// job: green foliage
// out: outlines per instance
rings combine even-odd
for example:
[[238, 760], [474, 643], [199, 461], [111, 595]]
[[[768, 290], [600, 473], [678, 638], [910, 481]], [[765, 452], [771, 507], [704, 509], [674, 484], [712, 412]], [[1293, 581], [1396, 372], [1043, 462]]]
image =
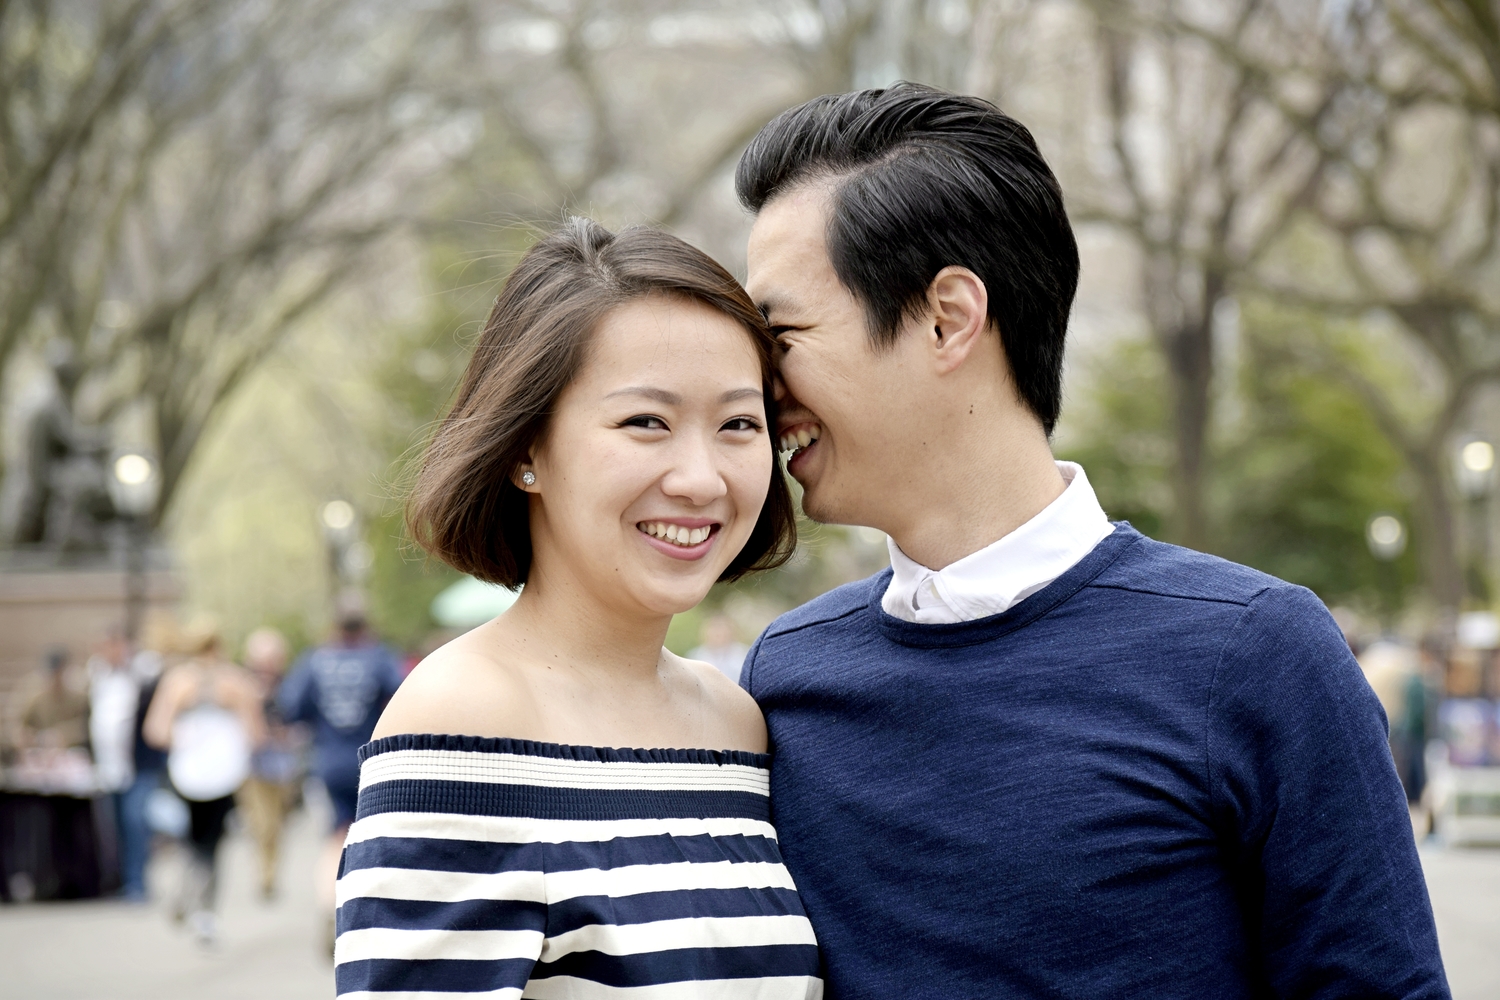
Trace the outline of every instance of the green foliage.
[[1149, 342], [1128, 339], [1113, 346], [1106, 355], [1080, 374], [1084, 389], [1070, 398], [1058, 444], [1058, 457], [1081, 464], [1111, 520], [1128, 520], [1139, 532], [1160, 539], [1169, 524], [1172, 506], [1169, 480], [1172, 452], [1169, 397], [1160, 354]]
[[367, 585], [373, 621], [387, 640], [410, 650], [428, 646], [438, 627], [429, 614], [432, 600], [461, 574], [423, 552], [412, 541], [403, 521], [403, 499], [429, 436], [446, 409], [470, 355], [472, 346], [502, 279], [498, 271], [515, 258], [527, 242], [525, 231], [513, 229], [483, 231], [500, 245], [489, 247], [483, 258], [456, 244], [441, 245], [432, 250], [433, 282], [444, 290], [429, 297], [429, 311], [423, 322], [389, 334], [385, 354], [373, 374], [373, 384], [385, 404], [386, 424], [375, 445], [387, 460], [383, 479], [387, 498], [365, 534], [375, 556]]
[[[1330, 329], [1325, 319], [1254, 304], [1244, 309], [1238, 370], [1224, 373], [1216, 402], [1217, 426], [1210, 461], [1211, 547], [1218, 554], [1310, 588], [1330, 604], [1347, 603], [1392, 616], [1410, 599], [1418, 576], [1415, 545], [1392, 565], [1380, 563], [1369, 553], [1364, 534], [1370, 517], [1389, 512], [1412, 524], [1404, 462], [1352, 390], [1311, 370], [1296, 349], [1314, 337], [1347, 345], [1346, 331]], [[1156, 538], [1172, 527], [1170, 392], [1159, 354], [1149, 342], [1131, 339], [1113, 346], [1085, 375], [1058, 456], [1082, 463], [1107, 513]]]
[[430, 615], [430, 606], [438, 594], [461, 578], [459, 573], [436, 559], [429, 558], [409, 542], [398, 506], [392, 504], [393, 509], [370, 525], [366, 537], [375, 554], [367, 584], [371, 618], [385, 641], [408, 650], [417, 650], [427, 645], [438, 628]]
[[1326, 601], [1351, 603], [1393, 614], [1408, 598], [1418, 575], [1415, 545], [1391, 566], [1375, 560], [1364, 535], [1370, 518], [1379, 513], [1394, 513], [1409, 527], [1413, 522], [1405, 480], [1405, 464], [1358, 397], [1345, 386], [1309, 370], [1288, 347], [1297, 340], [1334, 335], [1316, 317], [1264, 307], [1246, 309], [1246, 357], [1239, 374], [1244, 419], [1218, 451], [1215, 487], [1222, 554], [1316, 591]]

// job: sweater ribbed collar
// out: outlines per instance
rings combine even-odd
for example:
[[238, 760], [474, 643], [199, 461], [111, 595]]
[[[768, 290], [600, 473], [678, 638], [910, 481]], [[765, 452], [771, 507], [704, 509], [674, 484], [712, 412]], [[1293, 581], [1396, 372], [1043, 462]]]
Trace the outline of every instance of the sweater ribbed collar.
[[987, 642], [1026, 626], [1070, 599], [1144, 537], [1126, 522], [1115, 522], [1116, 530], [1097, 544], [1090, 553], [1047, 586], [999, 614], [963, 622], [939, 624], [915, 624], [890, 615], [881, 608], [881, 600], [891, 580], [891, 571], [887, 571], [871, 579], [866, 613], [874, 617], [876, 625], [887, 637], [900, 644], [915, 647], [959, 647]]

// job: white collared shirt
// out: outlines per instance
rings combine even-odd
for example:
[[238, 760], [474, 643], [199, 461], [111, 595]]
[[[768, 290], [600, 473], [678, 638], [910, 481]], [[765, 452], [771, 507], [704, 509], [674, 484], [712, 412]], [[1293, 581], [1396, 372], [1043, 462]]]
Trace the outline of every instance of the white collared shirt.
[[1079, 464], [1057, 461], [1056, 466], [1067, 484], [1062, 494], [1031, 519], [997, 541], [935, 572], [912, 560], [888, 537], [893, 576], [882, 600], [882, 608], [892, 616], [917, 624], [957, 623], [1001, 613], [1050, 584], [1087, 555], [1114, 530]]

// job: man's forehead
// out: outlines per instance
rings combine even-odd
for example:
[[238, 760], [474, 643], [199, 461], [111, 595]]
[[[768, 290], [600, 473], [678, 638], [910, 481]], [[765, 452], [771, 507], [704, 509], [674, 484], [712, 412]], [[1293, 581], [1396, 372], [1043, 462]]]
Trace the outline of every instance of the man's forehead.
[[822, 185], [807, 184], [800, 186], [766, 203], [753, 224], [747, 249], [747, 287], [756, 303], [764, 312], [793, 306], [798, 298], [797, 289], [824, 279], [823, 272], [831, 269], [825, 245], [826, 223], [829, 193]]

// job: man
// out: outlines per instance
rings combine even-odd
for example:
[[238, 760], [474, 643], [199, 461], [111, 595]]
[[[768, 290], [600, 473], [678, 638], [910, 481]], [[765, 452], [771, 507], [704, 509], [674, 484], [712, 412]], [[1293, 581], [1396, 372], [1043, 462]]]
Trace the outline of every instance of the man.
[[1234, 564], [1150, 540], [1104, 516], [1081, 467], [1053, 461], [1048, 438], [1059, 413], [1064, 335], [1079, 263], [1059, 187], [1026, 129], [985, 102], [911, 85], [817, 99], [777, 117], [754, 139], [738, 167], [737, 191], [756, 217], [748, 246], [748, 285], [781, 343], [785, 393], [778, 428], [810, 517], [878, 528], [889, 534], [892, 570], [838, 589], [774, 622], [747, 656], [742, 683], [765, 710], [775, 759], [771, 794], [783, 851], [819, 937], [833, 1000], [885, 997], [1409, 997], [1447, 997], [1432, 917], [1380, 708], [1326, 610], [1312, 593]]
[[145, 902], [148, 898], [145, 874], [151, 851], [152, 831], [147, 819], [148, 807], [152, 794], [165, 783], [166, 753], [148, 743], [144, 735], [144, 724], [163, 670], [163, 651], [175, 646], [175, 638], [170, 636], [170, 619], [155, 617], [148, 621], [147, 637], [141, 648], [132, 655], [130, 670], [139, 687], [133, 721], [132, 783], [123, 794], [121, 802], [122, 832], [121, 858], [123, 895], [132, 902]]
[[347, 832], [355, 817], [359, 776], [358, 749], [370, 739], [377, 720], [403, 678], [396, 654], [369, 635], [362, 603], [353, 598], [344, 598], [338, 609], [338, 635], [334, 640], [299, 657], [279, 689], [276, 700], [283, 719], [288, 723], [305, 722], [313, 726], [313, 773], [325, 786], [333, 807], [333, 827], [320, 858], [315, 876], [319, 903], [326, 909], [325, 944], [331, 952], [334, 934], [335, 886], [339, 859]]
[[267, 736], [253, 756], [251, 773], [236, 795], [237, 806], [257, 845], [260, 865], [260, 886], [263, 899], [274, 899], [281, 838], [287, 816], [297, 799], [302, 772], [299, 744], [292, 728], [283, 722], [275, 696], [286, 669], [289, 650], [285, 637], [274, 628], [264, 627], [252, 631], [245, 641], [244, 663], [260, 694]]
[[[96, 780], [103, 797], [101, 805], [109, 811], [111, 821], [104, 826], [111, 833], [101, 850], [111, 877], [118, 874], [123, 888], [125, 871], [123, 851], [129, 831], [123, 807], [126, 795], [135, 778], [133, 765], [136, 717], [140, 695], [140, 682], [131, 670], [130, 646], [122, 629], [112, 628], [98, 644], [86, 664], [89, 681], [89, 741], [93, 756]], [[124, 891], [128, 898], [136, 898], [136, 887], [132, 886]]]
[[21, 747], [48, 750], [86, 750], [89, 745], [89, 698], [69, 674], [69, 653], [64, 647], [53, 647], [45, 654], [43, 674], [33, 682], [34, 688], [24, 702], [20, 720], [21, 725], [20, 742]]

